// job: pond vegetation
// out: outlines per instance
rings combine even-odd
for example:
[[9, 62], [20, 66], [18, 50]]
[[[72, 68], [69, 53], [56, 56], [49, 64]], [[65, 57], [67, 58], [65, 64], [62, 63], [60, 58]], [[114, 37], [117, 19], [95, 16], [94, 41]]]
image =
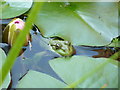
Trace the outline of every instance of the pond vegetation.
[[0, 20], [2, 28], [1, 27], [2, 35], [2, 42], [0, 42], [0, 58], [1, 56], [0, 65], [0, 77], [0, 82], [1, 88], [9, 88], [7, 89], [16, 88], [118, 88], [118, 75], [120, 56], [120, 45], [119, 47], [120, 38], [118, 28], [118, 3], [116, 2], [71, 2], [34, 2], [31, 0], [28, 2], [11, 2], [11, 0], [3, 0], [1, 4], [2, 14]]

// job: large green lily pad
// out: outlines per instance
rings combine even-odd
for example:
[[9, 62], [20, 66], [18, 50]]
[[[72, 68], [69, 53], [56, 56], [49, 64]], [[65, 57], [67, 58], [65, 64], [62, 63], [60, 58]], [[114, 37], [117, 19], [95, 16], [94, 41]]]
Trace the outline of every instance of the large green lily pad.
[[[9, 72], [5, 80], [0, 88], [0, 89], [3, 88], [8, 88], [10, 81], [11, 79], [10, 74]], [[3, 50], [0, 48], [0, 70], [5, 61], [6, 56]], [[1, 82], [1, 81], [0, 80], [0, 82]]]
[[[109, 59], [104, 58], [96, 58], [98, 59], [82, 56], [74, 56], [70, 58], [59, 58], [52, 60], [49, 62], [54, 71], [64, 80], [64, 82], [68, 84], [69, 85], [79, 80], [84, 76], [96, 68], [100, 65], [104, 63], [106, 63], [104, 62]], [[110, 88], [118, 88], [118, 66], [113, 64], [111, 62], [109, 63], [100, 69], [95, 73], [91, 76], [89, 76], [86, 80], [81, 83], [80, 82], [77, 86], [76, 84], [76, 88], [103, 88], [101, 87]], [[114, 63], [118, 64], [118, 62], [116, 61], [111, 61]]]
[[113, 38], [118, 36], [118, 3], [114, 2], [74, 2], [45, 2], [41, 10], [35, 23], [39, 28], [42, 34], [46, 37], [58, 36], [64, 38], [64, 39], [72, 42], [72, 44], [77, 45], [82, 45], [97, 46], [106, 45], [110, 43]]
[[19, 81], [18, 88], [62, 88], [66, 86], [64, 83], [54, 78], [42, 73], [35, 71], [30, 70], [27, 74], [28, 75], [24, 75], [26, 76], [24, 77]]
[[2, 4], [1, 2], [0, 7], [1, 5], [0, 9], [2, 9], [2, 13], [0, 13], [0, 17], [3, 17], [0, 19], [6, 19], [15, 17], [20, 15], [24, 13], [30, 9], [32, 5], [33, 0], [14, 0], [16, 1], [10, 0], [2, 0]]

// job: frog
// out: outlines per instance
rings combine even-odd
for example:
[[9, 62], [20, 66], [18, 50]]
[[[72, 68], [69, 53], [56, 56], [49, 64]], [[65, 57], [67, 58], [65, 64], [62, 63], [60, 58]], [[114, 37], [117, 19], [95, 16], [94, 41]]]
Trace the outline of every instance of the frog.
[[70, 44], [72, 43], [66, 40], [54, 39], [50, 39], [49, 42], [50, 47], [51, 45], [52, 50], [59, 54], [59, 55], [67, 57], [71, 56], [75, 54], [75, 50], [72, 44]]

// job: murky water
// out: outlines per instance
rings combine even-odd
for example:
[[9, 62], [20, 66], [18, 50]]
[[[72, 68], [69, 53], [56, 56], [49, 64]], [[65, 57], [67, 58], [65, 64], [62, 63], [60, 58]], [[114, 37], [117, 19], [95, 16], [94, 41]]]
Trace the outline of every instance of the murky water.
[[[11, 75], [12, 79], [10, 88], [15, 88], [18, 82], [29, 70], [33, 70], [48, 74], [49, 75], [53, 77], [62, 81], [58, 75], [54, 72], [48, 63], [48, 61], [57, 57], [59, 57], [61, 56], [56, 53], [50, 50], [47, 42], [47, 39], [41, 36], [40, 32], [34, 27], [34, 29], [30, 31], [32, 38], [32, 43], [31, 41], [32, 48], [28, 47], [30, 46], [24, 47], [24, 52], [17, 58], [13, 67], [11, 71]], [[92, 57], [96, 58], [101, 57], [107, 57], [107, 58], [114, 54], [116, 51], [111, 47], [112, 48], [104, 47], [96, 47], [80, 46], [74, 46], [74, 47], [76, 51], [76, 55], [80, 55]], [[7, 55], [8, 51], [9, 53], [10, 47], [9, 45], [4, 43], [0, 43], [0, 47], [4, 50]], [[5, 26], [12, 20], [10, 19], [8, 20], [4, 20], [2, 21], [4, 22], [0, 23], [2, 26], [1, 31], [4, 30]], [[22, 19], [24, 19], [23, 17]], [[120, 50], [119, 48], [118, 50]]]

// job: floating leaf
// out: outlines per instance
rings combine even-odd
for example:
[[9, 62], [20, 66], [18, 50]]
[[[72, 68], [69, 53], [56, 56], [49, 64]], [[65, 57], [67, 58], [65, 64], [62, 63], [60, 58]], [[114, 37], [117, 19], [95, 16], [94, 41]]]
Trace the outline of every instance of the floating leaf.
[[[0, 48], [0, 70], [5, 61], [6, 56], [3, 50]], [[0, 89], [3, 88], [7, 88], [9, 84], [11, 79], [10, 74], [11, 73], [9, 73], [6, 78], [2, 85], [2, 87], [0, 87]], [[0, 81], [1, 83], [1, 79]]]
[[81, 2], [46, 2], [43, 6], [41, 10], [42, 10], [38, 15], [38, 17], [35, 23], [39, 28], [42, 34], [47, 37], [56, 36], [63, 38], [68, 41], [70, 41], [75, 45], [83, 45], [96, 46], [106, 45], [110, 43], [113, 38], [118, 36], [118, 4], [114, 2], [107, 2], [109, 3], [101, 2], [96, 2], [98, 3], [92, 2], [85, 3]]
[[1, 6], [0, 9], [2, 9], [2, 13], [0, 13], [0, 17], [3, 17], [0, 19], [6, 19], [15, 17], [20, 15], [24, 13], [30, 9], [32, 5], [33, 0], [14, 0], [16, 1], [10, 0], [2, 0], [2, 2], [0, 6]]
[[[82, 56], [74, 56], [70, 58], [59, 58], [52, 60], [49, 62], [54, 71], [64, 80], [64, 82], [68, 84], [69, 85], [81, 79], [85, 75], [89, 72], [96, 68], [98, 66], [103, 63], [107, 60], [109, 59], [103, 58], [96, 58], [98, 59]], [[111, 63], [109, 63], [98, 71], [81, 83], [78, 83], [80, 84], [75, 87], [80, 88], [100, 88], [104, 86], [106, 86], [106, 88], [117, 88], [118, 86], [118, 66], [114, 65]], [[117, 61], [113, 61], [111, 62], [117, 63]]]
[[42, 73], [35, 71], [30, 70], [27, 74], [28, 75], [26, 75], [19, 81], [18, 88], [62, 88], [66, 86], [64, 83], [54, 78]]

